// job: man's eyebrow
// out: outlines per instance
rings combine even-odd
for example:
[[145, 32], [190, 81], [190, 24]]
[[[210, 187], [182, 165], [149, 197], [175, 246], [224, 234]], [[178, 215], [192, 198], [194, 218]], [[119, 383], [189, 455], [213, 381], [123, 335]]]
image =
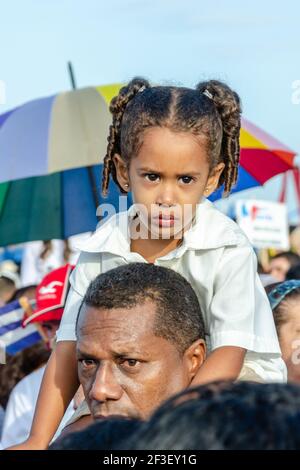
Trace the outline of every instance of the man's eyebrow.
[[93, 354], [88, 353], [83, 351], [79, 349], [77, 349], [76, 352], [76, 357], [96, 360], [98, 360], [100, 359]]
[[145, 359], [147, 359], [149, 358], [149, 354], [147, 354], [144, 350], [140, 350], [128, 347], [130, 348], [126, 349], [128, 348], [123, 348], [119, 350], [115, 350], [110, 352], [114, 359], [117, 359], [130, 357], [134, 356], [135, 357], [141, 357]]
[[[125, 349], [118, 351], [110, 351], [111, 356], [115, 359], [120, 359], [133, 356], [139, 357], [143, 357], [144, 359], [148, 359], [149, 355], [143, 351], [136, 350], [128, 348], [129, 349]], [[95, 355], [79, 349], [77, 349], [76, 352], [76, 356], [77, 358], [86, 359], [92, 359], [96, 361], [100, 361], [100, 358]]]

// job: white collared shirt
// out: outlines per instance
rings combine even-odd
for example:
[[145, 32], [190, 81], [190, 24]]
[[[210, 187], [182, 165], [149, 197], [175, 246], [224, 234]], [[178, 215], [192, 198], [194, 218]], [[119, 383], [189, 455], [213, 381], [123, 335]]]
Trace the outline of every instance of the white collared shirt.
[[[190, 283], [194, 289], [198, 298], [204, 319], [207, 335], [208, 348], [212, 350], [222, 346], [237, 346], [248, 350], [245, 362], [258, 362], [267, 373], [259, 373], [263, 380], [283, 381], [286, 372], [282, 360], [272, 313], [268, 300], [257, 273], [257, 259], [250, 242], [235, 222], [216, 209], [212, 203], [204, 199], [197, 207], [196, 216], [193, 226], [185, 233], [183, 243], [165, 256], [157, 259], [154, 264], [172, 269], [184, 276]], [[147, 262], [140, 254], [130, 251], [130, 243], [128, 221], [133, 209], [126, 212], [121, 212], [113, 216], [100, 227], [81, 248], [81, 252], [76, 268], [71, 275], [71, 287], [64, 313], [57, 336], [57, 340], [76, 340], [75, 324], [80, 305], [90, 282], [99, 274], [121, 265], [133, 262]]]

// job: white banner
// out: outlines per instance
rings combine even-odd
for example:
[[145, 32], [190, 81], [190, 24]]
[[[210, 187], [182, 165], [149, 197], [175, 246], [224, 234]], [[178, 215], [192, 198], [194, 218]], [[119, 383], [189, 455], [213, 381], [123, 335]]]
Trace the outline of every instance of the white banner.
[[261, 200], [238, 200], [236, 203], [236, 216], [237, 222], [241, 228], [246, 234], [252, 244], [256, 248], [272, 248], [282, 250], [287, 250], [290, 248], [289, 239], [289, 233], [287, 212], [287, 208], [285, 204]]

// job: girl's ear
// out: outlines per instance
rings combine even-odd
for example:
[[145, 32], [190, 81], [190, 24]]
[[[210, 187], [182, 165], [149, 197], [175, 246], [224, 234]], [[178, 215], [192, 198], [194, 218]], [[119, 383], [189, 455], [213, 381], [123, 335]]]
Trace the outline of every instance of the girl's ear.
[[127, 164], [119, 154], [115, 154], [113, 157], [113, 161], [116, 169], [116, 173], [117, 179], [119, 184], [123, 189], [126, 192], [130, 191], [129, 184], [129, 177]]
[[207, 181], [206, 187], [204, 193], [205, 197], [209, 196], [216, 190], [218, 186], [219, 180], [224, 169], [225, 165], [224, 163], [219, 163], [211, 172], [209, 177]]
[[206, 345], [204, 339], [199, 339], [194, 342], [184, 353], [184, 359], [186, 363], [190, 381], [191, 382], [204, 362], [206, 357]]

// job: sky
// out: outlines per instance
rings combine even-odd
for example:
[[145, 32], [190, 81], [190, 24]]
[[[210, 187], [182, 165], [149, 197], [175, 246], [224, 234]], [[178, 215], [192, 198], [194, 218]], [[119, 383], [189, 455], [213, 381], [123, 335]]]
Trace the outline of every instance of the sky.
[[[157, 83], [193, 86], [202, 79], [215, 78], [228, 82], [241, 95], [244, 116], [276, 137], [300, 154], [300, 2], [296, 0], [246, 0], [242, 1], [232, 0], [60, 0], [0, 0], [0, 88], [5, 89], [5, 100], [0, 101], [0, 113], [29, 100], [67, 90], [71, 87], [66, 65], [68, 60], [72, 62], [78, 87], [126, 81], [136, 75], [144, 76]], [[274, 178], [263, 190], [250, 190], [254, 197], [276, 198], [279, 186], [278, 178]]]

